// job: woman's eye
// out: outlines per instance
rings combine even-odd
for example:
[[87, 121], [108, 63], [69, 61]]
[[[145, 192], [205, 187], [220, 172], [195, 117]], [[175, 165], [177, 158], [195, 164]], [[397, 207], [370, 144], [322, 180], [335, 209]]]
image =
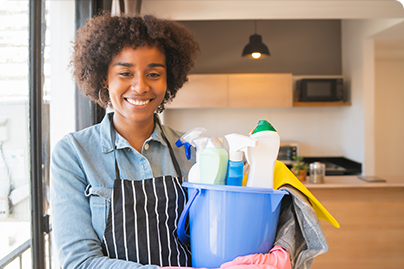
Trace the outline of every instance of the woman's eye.
[[121, 72], [120, 75], [123, 76], [129, 76], [132, 75], [128, 72]]
[[153, 78], [161, 77], [160, 76], [160, 74], [158, 73], [149, 73], [149, 76]]

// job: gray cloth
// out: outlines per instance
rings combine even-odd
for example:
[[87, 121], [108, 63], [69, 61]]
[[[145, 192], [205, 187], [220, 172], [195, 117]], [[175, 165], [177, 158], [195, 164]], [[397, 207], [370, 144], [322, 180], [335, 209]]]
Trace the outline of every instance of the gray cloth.
[[284, 196], [282, 203], [275, 242], [275, 244], [280, 246], [289, 252], [293, 269], [310, 269], [314, 257], [315, 257], [328, 251], [328, 245], [318, 218], [307, 197], [295, 188], [289, 185], [285, 185], [280, 188], [280, 190], [286, 190], [290, 194]]

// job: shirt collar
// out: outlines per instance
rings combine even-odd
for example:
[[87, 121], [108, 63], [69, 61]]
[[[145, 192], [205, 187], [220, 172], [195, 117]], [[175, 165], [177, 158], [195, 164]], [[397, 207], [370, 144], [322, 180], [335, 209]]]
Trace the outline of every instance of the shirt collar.
[[[106, 114], [100, 124], [100, 134], [102, 146], [102, 153], [108, 153], [113, 151], [115, 147], [114, 142], [117, 146], [117, 149], [131, 147], [129, 143], [121, 136], [117, 133], [115, 133], [115, 142], [112, 141], [112, 131], [116, 132], [115, 129], [112, 129], [112, 121], [114, 112], [109, 112], [111, 113]], [[160, 121], [159, 115], [155, 114], [155, 127], [153, 132], [150, 137], [145, 142], [154, 141], [160, 142], [164, 146], [168, 146], [162, 136], [162, 131], [157, 121]]]

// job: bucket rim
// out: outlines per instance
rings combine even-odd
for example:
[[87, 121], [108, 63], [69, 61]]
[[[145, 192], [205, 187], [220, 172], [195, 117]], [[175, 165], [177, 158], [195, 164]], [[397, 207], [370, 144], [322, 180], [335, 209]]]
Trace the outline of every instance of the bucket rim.
[[188, 182], [184, 182], [183, 181], [182, 186], [186, 188], [201, 189], [214, 190], [221, 191], [236, 192], [251, 193], [272, 194], [276, 194], [287, 195], [288, 193], [287, 191], [279, 190], [268, 188], [259, 188], [244, 186], [219, 185], [213, 184], [194, 183]]

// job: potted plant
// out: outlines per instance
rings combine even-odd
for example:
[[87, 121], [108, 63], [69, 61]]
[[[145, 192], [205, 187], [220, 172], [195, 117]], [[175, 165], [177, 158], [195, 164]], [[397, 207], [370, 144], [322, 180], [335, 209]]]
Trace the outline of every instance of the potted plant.
[[292, 157], [294, 161], [291, 170], [296, 177], [301, 181], [305, 181], [306, 180], [307, 170], [309, 169], [308, 165], [303, 162], [303, 157], [301, 156], [294, 156]]

